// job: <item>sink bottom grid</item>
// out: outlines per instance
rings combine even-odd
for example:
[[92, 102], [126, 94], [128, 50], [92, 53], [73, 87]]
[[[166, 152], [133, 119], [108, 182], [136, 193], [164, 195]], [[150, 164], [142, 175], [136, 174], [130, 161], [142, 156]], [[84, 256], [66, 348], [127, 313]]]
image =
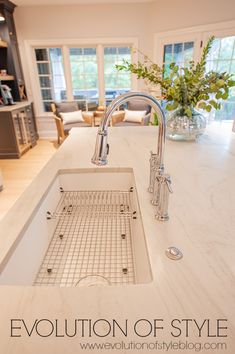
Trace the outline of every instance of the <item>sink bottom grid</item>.
[[132, 206], [133, 190], [128, 191], [62, 191], [60, 200], [56, 210], [48, 221], [49, 223], [56, 218], [57, 225], [42, 263], [34, 284], [36, 286], [59, 286], [63, 287], [80, 286], [93, 286], [112, 285], [135, 284], [135, 272], [132, 242], [132, 223], [135, 222], [136, 213]]

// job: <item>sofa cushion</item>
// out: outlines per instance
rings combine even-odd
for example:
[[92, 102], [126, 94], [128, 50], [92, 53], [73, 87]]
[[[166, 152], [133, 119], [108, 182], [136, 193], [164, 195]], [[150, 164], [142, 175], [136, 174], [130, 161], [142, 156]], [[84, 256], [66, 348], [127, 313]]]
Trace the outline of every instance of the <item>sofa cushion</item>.
[[77, 110], [73, 112], [61, 112], [60, 115], [63, 121], [64, 126], [65, 125], [73, 123], [79, 123], [84, 122], [83, 115], [82, 117], [82, 112], [81, 110]]
[[146, 114], [146, 111], [139, 111], [125, 110], [124, 122], [128, 122], [137, 123], [141, 124], [141, 123], [143, 119]]
[[55, 102], [56, 111], [56, 115], [60, 117], [61, 117], [60, 113], [71, 112], [77, 111], [79, 109], [78, 104], [76, 101], [68, 101], [64, 102]]
[[147, 114], [151, 112], [151, 106], [142, 100], [134, 99], [135, 100], [130, 100], [128, 103], [128, 110], [138, 111], [142, 111], [145, 110]]

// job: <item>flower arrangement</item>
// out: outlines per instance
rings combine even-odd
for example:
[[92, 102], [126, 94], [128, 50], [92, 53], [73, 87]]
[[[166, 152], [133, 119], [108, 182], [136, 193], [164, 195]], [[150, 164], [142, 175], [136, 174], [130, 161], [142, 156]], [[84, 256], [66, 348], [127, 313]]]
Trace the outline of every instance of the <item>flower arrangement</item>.
[[235, 81], [232, 79], [232, 75], [225, 72], [221, 73], [213, 71], [206, 72], [206, 60], [212, 46], [215, 37], [210, 37], [207, 43], [203, 49], [203, 53], [199, 62], [190, 61], [188, 66], [184, 67], [180, 67], [174, 63], [171, 63], [170, 68], [170, 72], [168, 76], [164, 76], [164, 68], [151, 61], [148, 57], [144, 55], [144, 62], [139, 61], [135, 64], [125, 61], [120, 65], [115, 65], [118, 70], [125, 70], [137, 75], [138, 80], [141, 78], [154, 85], [160, 87], [163, 99], [167, 101], [166, 108], [169, 112], [178, 109], [181, 111], [182, 116], [192, 117], [192, 113], [195, 108], [199, 108], [210, 112], [213, 108], [217, 110], [221, 108], [221, 101], [226, 100], [229, 96], [229, 88], [235, 85]]

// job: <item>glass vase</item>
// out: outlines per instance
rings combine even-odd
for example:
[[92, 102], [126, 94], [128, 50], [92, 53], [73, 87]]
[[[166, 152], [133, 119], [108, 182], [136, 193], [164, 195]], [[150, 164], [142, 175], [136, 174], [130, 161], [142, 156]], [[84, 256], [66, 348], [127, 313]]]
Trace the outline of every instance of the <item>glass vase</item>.
[[198, 111], [192, 108], [192, 117], [189, 117], [182, 113], [182, 109], [178, 109], [168, 114], [167, 119], [166, 126], [167, 128], [166, 133], [166, 137], [171, 140], [184, 141], [196, 141], [199, 136], [203, 134], [206, 128], [206, 120], [204, 116]]

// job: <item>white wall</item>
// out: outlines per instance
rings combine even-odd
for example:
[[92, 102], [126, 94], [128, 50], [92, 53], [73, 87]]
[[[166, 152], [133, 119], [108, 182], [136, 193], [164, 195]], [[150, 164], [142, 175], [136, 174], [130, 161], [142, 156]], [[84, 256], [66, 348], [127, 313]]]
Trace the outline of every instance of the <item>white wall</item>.
[[55, 6], [41, 6], [17, 7], [14, 14], [21, 55], [22, 55], [23, 67], [26, 80], [28, 94], [31, 99], [31, 93], [29, 76], [30, 74], [27, 70], [27, 64], [24, 53], [23, 40], [52, 39], [103, 38], [137, 37], [139, 44], [139, 49], [153, 58], [153, 37], [154, 33], [175, 29], [225, 21], [235, 20], [235, 0], [172, 0], [168, 1], [164, 0], [157, 0], [151, 3], [121, 4], [114, 4]]
[[189, 27], [227, 21], [235, 19], [235, 0], [173, 0], [169, 1], [163, 0], [156, 0], [155, 2], [150, 4], [152, 17], [151, 17], [150, 32], [158, 32], [184, 28], [185, 27]]
[[152, 36], [154, 32], [158, 32], [211, 23], [233, 20], [235, 19], [235, 0], [172, 0], [168, 1], [164, 0], [157, 0], [151, 3], [121, 4], [78, 5], [62, 6], [41, 6], [17, 7], [14, 14], [18, 38], [19, 42], [25, 39], [76, 38], [115, 37], [139, 37], [139, 48], [150, 54], [152, 53]]
[[21, 7], [16, 8], [15, 19], [17, 29], [17, 33], [19, 41], [26, 39], [59, 38], [85, 38], [108, 37], [138, 37], [142, 48], [147, 49], [150, 45], [150, 40], [148, 40], [148, 26], [151, 8], [148, 4], [134, 4], [92, 5], [65, 6]]

